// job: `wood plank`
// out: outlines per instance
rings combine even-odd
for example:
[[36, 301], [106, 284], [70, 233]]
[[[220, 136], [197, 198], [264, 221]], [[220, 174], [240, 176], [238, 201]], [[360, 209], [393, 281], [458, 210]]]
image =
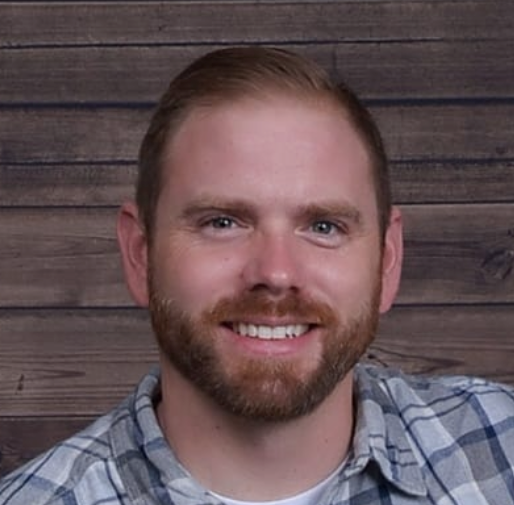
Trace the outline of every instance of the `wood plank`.
[[[0, 214], [1, 239], [0, 244], [0, 306], [9, 307], [52, 306], [69, 307], [132, 306], [123, 281], [114, 229], [116, 209], [86, 208], [27, 209], [5, 208]], [[512, 220], [514, 203], [488, 205], [422, 205], [404, 206], [406, 252], [402, 286], [399, 298], [399, 304], [432, 304], [514, 303], [514, 232]]]
[[[104, 163], [133, 162], [150, 116], [150, 110], [146, 108], [45, 108], [0, 108], [0, 136], [3, 140], [0, 150], [0, 164], [37, 163], [67, 163], [71, 162]], [[371, 107], [383, 132], [390, 157], [393, 161], [419, 160], [478, 159], [514, 159], [514, 103], [479, 103], [471, 105], [446, 105], [440, 104], [418, 105], [378, 105]]]
[[0, 301], [1, 305], [13, 306], [30, 304], [49, 306], [56, 304], [62, 306], [103, 306], [130, 305], [130, 300], [121, 275], [121, 266], [115, 232], [116, 208], [101, 209], [94, 208], [74, 209], [44, 209], [22, 209], [12, 212], [4, 208], [0, 214], [0, 227], [2, 239], [0, 245], [0, 275], [2, 279]]
[[[39, 416], [94, 416], [108, 410], [132, 390], [134, 385], [158, 360], [146, 315], [140, 311], [100, 310], [93, 311], [27, 310], [10, 311], [0, 310], [2, 321], [0, 333], [0, 400], [2, 417]], [[378, 338], [367, 355], [367, 360], [413, 373], [440, 374], [471, 374], [487, 377], [493, 380], [514, 384], [512, 327], [514, 323], [514, 304], [481, 306], [397, 306], [382, 321]]]
[[[123, 201], [133, 196], [137, 168], [135, 163], [119, 164], [87, 164], [9, 165], [0, 165], [0, 201], [2, 207], [12, 207], [27, 206], [35, 207], [54, 206], [117, 206]], [[414, 161], [392, 162], [390, 168], [395, 202], [400, 204], [425, 203], [501, 203], [514, 201], [514, 160], [496, 160], [471, 161], [454, 159], [446, 161]]]
[[116, 206], [125, 200], [133, 197], [137, 169], [136, 162], [131, 163], [113, 164], [56, 164], [42, 165], [38, 164], [20, 165], [0, 165], [0, 202], [2, 207], [20, 206]]
[[514, 230], [512, 218], [514, 210], [511, 205], [473, 205], [451, 206], [440, 205], [404, 207], [405, 239], [405, 259], [399, 302], [415, 301], [425, 303], [488, 303], [514, 300]]
[[0, 417], [0, 478], [6, 475], [59, 442], [78, 432], [92, 422], [94, 418], [84, 417], [44, 418], [40, 417], [28, 418], [6, 418]]
[[187, 2], [7, 2], [0, 4], [0, 32], [2, 36], [1, 47], [12, 47], [56, 44], [69, 45], [138, 44], [201, 43], [216, 41], [226, 43], [278, 43], [286, 41], [314, 41], [323, 42], [347, 40], [382, 40], [469, 39], [484, 40], [512, 38], [513, 3], [504, 0], [464, 1], [439, 0], [422, 2], [416, 1], [392, 2], [388, 1], [288, 2], [235, 1]]
[[[379, 43], [314, 44], [285, 46], [309, 57], [323, 65], [337, 79], [344, 80], [365, 99], [455, 99], [492, 97], [505, 99], [514, 97], [512, 78], [514, 71], [514, 40], [478, 41], [444, 41]], [[103, 47], [36, 48], [0, 51], [0, 66], [3, 70], [0, 85], [0, 103], [30, 104], [55, 103], [153, 103], [167, 86], [170, 78], [190, 62], [206, 52], [220, 46], [195, 46]]]
[[69, 311], [1, 312], [2, 326], [0, 333], [0, 400], [2, 416], [24, 415], [29, 412], [33, 415], [96, 415], [111, 408], [130, 392], [141, 377], [157, 363], [157, 352], [145, 312], [136, 310], [124, 311], [73, 312]]
[[0, 108], [0, 138], [4, 139], [0, 147], [0, 164], [30, 162], [59, 163], [72, 161], [94, 163], [134, 161], [151, 113], [150, 108], [89, 108], [50, 108], [22, 109]]
[[514, 106], [503, 104], [451, 105], [397, 106], [392, 104], [389, 106], [371, 107], [384, 137], [388, 153], [392, 160], [433, 159], [463, 158], [468, 159], [496, 159], [514, 158], [514, 123], [512, 119], [514, 112]]
[[492, 160], [474, 161], [454, 160], [446, 162], [428, 161], [419, 162], [404, 162], [392, 163], [390, 168], [394, 200], [400, 204], [419, 203], [461, 203], [512, 202], [514, 198], [514, 161], [498, 161]]
[[495, 306], [491, 304], [479, 306], [395, 306], [392, 311], [383, 317], [379, 330], [379, 336], [367, 356], [370, 362], [400, 369], [408, 373], [432, 375], [458, 375], [462, 374], [479, 376], [495, 381], [514, 385], [514, 341], [512, 334], [514, 315], [514, 305]]
[[337, 79], [345, 81], [361, 96], [366, 100], [387, 99], [401, 100], [410, 99], [478, 99], [486, 97], [509, 98], [513, 97], [512, 78], [514, 71], [514, 40], [505, 39], [500, 42], [476, 41], [469, 39], [465, 41], [450, 40], [428, 41], [357, 44], [336, 44], [329, 58], [323, 54], [318, 55], [318, 48], [309, 44], [307, 55], [322, 64]]

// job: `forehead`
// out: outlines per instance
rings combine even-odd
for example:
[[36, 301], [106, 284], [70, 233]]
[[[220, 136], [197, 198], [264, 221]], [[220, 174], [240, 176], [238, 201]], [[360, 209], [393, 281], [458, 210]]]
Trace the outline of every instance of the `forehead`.
[[345, 192], [372, 188], [370, 159], [364, 144], [342, 109], [327, 100], [309, 100], [298, 97], [267, 96], [255, 98], [246, 98], [207, 107], [197, 107], [190, 112], [169, 141], [163, 157], [163, 188], [187, 191], [212, 186], [223, 192], [223, 181], [226, 193], [251, 186], [256, 193], [260, 190], [277, 196], [313, 197], [317, 194], [336, 199]]

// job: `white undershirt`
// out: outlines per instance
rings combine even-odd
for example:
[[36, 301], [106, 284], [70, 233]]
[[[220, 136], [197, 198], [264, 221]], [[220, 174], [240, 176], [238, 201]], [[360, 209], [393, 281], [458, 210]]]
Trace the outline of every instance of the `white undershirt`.
[[325, 479], [311, 488], [294, 496], [278, 500], [266, 501], [260, 502], [236, 500], [218, 494], [211, 491], [210, 494], [211, 494], [227, 505], [316, 505], [323, 494], [330, 484], [332, 479], [336, 476], [345, 464], [347, 460], [345, 460]]

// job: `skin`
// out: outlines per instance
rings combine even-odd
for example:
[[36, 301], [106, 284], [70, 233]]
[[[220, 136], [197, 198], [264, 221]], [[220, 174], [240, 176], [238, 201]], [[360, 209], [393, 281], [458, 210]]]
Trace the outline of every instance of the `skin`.
[[[367, 151], [342, 112], [326, 104], [312, 103], [277, 95], [264, 98], [247, 98], [215, 107], [194, 110], [178, 130], [166, 151], [162, 192], [157, 207], [155, 233], [150, 249], [134, 203], [126, 203], [119, 214], [118, 233], [127, 283], [136, 303], [148, 307], [148, 265], [153, 265], [155, 290], [178, 303], [180, 309], [195, 318], [222, 298], [258, 291], [277, 302], [292, 291], [329, 306], [343, 323], [360, 311], [381, 284], [377, 309], [381, 314], [389, 309], [398, 289], [402, 256], [402, 229], [400, 212], [394, 208], [381, 252], [377, 211]], [[351, 370], [314, 412], [283, 422], [266, 422], [233, 415], [188, 381], [163, 355], [161, 361], [163, 398], [157, 413], [163, 432], [180, 461], [203, 486], [223, 495], [245, 500], [272, 500], [294, 495], [320, 482], [344, 460], [350, 446], [354, 419]], [[317, 369], [328, 329], [320, 326], [295, 339], [268, 341], [243, 337], [225, 326], [214, 327], [213, 345], [224, 371], [235, 374], [239, 364], [251, 359], [293, 363], [299, 381]], [[284, 323], [284, 319], [267, 316], [252, 322], [273, 325]]]

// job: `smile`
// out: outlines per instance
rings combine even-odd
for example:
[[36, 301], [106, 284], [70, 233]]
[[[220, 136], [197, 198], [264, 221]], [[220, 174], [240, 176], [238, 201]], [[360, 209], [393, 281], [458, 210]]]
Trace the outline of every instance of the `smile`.
[[309, 325], [305, 324], [295, 324], [272, 326], [259, 324], [243, 323], [233, 323], [231, 326], [234, 332], [242, 336], [268, 340], [277, 340], [295, 338], [301, 336], [309, 331]]

